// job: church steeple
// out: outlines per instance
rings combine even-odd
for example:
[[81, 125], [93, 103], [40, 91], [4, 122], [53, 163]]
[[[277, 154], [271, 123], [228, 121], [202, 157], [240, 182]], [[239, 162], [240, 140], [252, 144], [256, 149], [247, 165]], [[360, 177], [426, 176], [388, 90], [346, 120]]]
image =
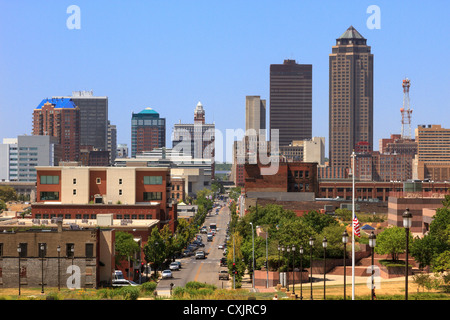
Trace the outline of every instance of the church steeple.
[[199, 101], [195, 109], [194, 114], [194, 123], [197, 122], [201, 122], [203, 125], [205, 122], [205, 112], [202, 105], [200, 101]]

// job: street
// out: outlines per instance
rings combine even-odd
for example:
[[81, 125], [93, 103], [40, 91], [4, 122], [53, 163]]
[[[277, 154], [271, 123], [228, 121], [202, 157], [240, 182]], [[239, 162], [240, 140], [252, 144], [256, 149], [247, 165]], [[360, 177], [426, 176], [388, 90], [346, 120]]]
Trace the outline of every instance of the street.
[[170, 284], [173, 283], [173, 287], [182, 286], [191, 281], [196, 281], [215, 285], [218, 288], [229, 288], [229, 281], [218, 280], [218, 272], [220, 268], [220, 260], [223, 256], [223, 249], [218, 248], [219, 244], [224, 244], [226, 236], [226, 228], [230, 218], [230, 211], [228, 207], [224, 206], [224, 202], [220, 202], [221, 208], [217, 216], [213, 208], [211, 214], [207, 215], [204, 224], [209, 228], [210, 223], [216, 223], [218, 230], [213, 238], [213, 242], [208, 242], [205, 234], [201, 234], [205, 247], [197, 249], [197, 251], [202, 250], [206, 253], [206, 259], [196, 259], [195, 255], [176, 260], [182, 263], [182, 269], [172, 272], [174, 278], [170, 279], [161, 279], [158, 284], [156, 289], [159, 294], [169, 294], [170, 290]]

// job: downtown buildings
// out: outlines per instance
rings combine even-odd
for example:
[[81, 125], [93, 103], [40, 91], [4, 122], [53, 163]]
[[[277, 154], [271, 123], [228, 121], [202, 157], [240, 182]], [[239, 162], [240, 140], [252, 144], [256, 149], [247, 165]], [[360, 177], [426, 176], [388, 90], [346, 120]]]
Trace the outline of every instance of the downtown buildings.
[[165, 139], [166, 123], [165, 118], [161, 118], [158, 112], [148, 107], [138, 113], [132, 113], [131, 126], [131, 157], [136, 157], [137, 154], [147, 151], [151, 151], [156, 148], [165, 147], [166, 143]]

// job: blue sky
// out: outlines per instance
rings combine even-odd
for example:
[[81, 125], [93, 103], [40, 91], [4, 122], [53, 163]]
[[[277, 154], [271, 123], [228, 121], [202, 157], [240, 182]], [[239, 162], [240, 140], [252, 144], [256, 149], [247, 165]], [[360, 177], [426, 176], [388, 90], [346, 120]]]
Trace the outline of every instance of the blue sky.
[[[131, 114], [150, 106], [167, 119], [167, 146], [171, 148], [170, 135], [174, 122], [193, 122], [193, 111], [199, 100], [205, 108], [207, 123], [214, 121], [218, 130], [234, 129], [245, 128], [245, 95], [259, 95], [269, 103], [269, 67], [288, 58], [313, 66], [313, 136], [324, 136], [328, 146], [328, 56], [337, 38], [352, 24], [367, 40], [374, 56], [374, 149], [378, 151], [378, 140], [401, 132], [402, 78], [411, 78], [412, 129], [419, 124], [439, 124], [450, 129], [449, 81], [450, 23], [450, 2], [445, 0], [426, 1], [386, 1], [374, 0], [332, 1], [268, 0], [226, 1], [152, 1], [136, 0], [80, 1], [70, 0], [22, 1], [0, 0], [0, 139], [31, 133], [33, 109], [45, 98], [57, 95], [70, 95], [72, 91], [93, 90], [95, 95], [109, 97], [109, 120], [118, 127], [118, 142], [131, 144]], [[71, 16], [66, 11], [71, 4], [79, 5], [81, 29], [67, 29], [66, 20]], [[365, 11], [371, 4], [380, 7], [380, 29], [369, 29], [366, 24], [371, 15]], [[231, 155], [224, 151], [223, 158], [231, 161]]]

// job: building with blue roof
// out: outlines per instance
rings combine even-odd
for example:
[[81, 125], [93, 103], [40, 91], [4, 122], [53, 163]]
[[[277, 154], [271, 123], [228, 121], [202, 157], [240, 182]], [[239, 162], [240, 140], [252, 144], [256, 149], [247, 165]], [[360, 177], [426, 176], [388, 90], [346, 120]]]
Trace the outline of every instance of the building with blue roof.
[[151, 151], [157, 148], [161, 148], [166, 146], [165, 136], [166, 132], [166, 119], [160, 117], [159, 113], [149, 107], [148, 107], [138, 113], [132, 113], [131, 126], [132, 131], [131, 134], [131, 156], [136, 158], [136, 154], [142, 152]]

